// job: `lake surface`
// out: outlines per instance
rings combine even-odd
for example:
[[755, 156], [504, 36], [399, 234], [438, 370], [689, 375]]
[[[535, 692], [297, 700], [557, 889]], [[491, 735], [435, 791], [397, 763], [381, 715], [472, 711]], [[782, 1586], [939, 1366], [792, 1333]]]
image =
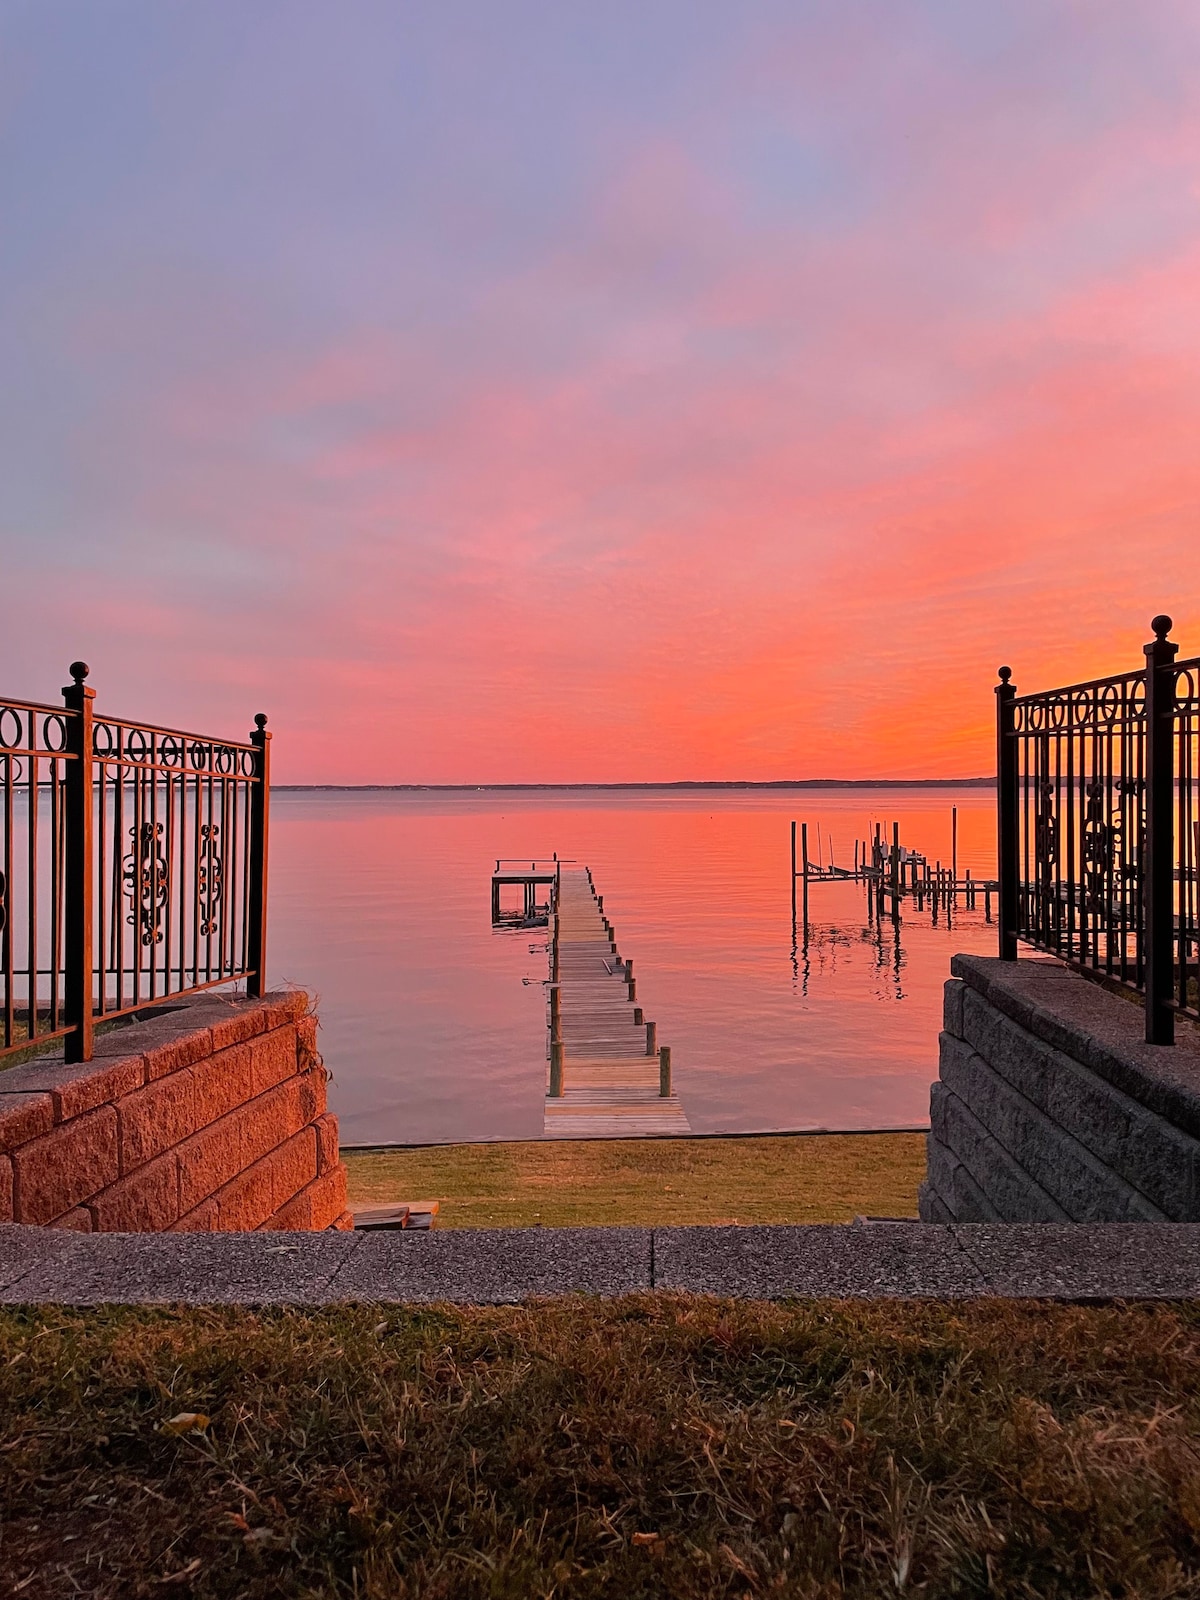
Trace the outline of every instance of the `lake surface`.
[[942, 984], [954, 951], [993, 952], [996, 932], [978, 912], [958, 911], [950, 928], [912, 910], [899, 927], [869, 923], [862, 885], [826, 884], [811, 887], [809, 941], [793, 940], [789, 878], [791, 818], [809, 822], [810, 849], [851, 865], [854, 839], [869, 837], [875, 821], [899, 821], [902, 843], [949, 864], [951, 805], [958, 805], [958, 870], [991, 877], [995, 872], [994, 799], [991, 789], [791, 791], [276, 792], [272, 797], [270, 979], [299, 983], [319, 996], [322, 1050], [333, 1077], [329, 1093], [346, 1144], [536, 1138], [541, 1136], [547, 1050], [545, 929], [495, 932], [490, 925], [490, 879], [496, 857], [565, 857], [591, 866], [624, 955], [635, 959], [639, 1001], [672, 1051], [675, 1081], [695, 1132], [878, 1128], [926, 1124], [930, 1082], [936, 1075]]

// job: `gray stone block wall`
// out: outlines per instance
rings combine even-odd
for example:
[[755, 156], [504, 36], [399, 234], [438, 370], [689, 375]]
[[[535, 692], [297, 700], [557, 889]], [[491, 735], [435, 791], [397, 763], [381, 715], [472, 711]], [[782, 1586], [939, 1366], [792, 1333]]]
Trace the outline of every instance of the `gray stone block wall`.
[[1200, 1035], [1184, 1022], [1175, 1047], [1146, 1046], [1141, 1010], [1056, 963], [1033, 961], [1013, 963], [959, 956], [946, 983], [938, 1081], [932, 1087], [927, 1177], [920, 1194], [920, 1215], [929, 1222], [1151, 1222], [1200, 1220]]

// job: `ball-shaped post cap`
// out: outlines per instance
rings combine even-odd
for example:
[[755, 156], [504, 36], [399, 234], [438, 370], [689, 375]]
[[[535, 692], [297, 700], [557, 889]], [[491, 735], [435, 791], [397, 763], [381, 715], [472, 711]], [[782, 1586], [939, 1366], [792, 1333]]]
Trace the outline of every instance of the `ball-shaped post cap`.
[[89, 674], [89, 666], [86, 662], [80, 661], [76, 661], [71, 664], [69, 670], [72, 678], [77, 685], [82, 684], [87, 678]]
[[1157, 640], [1161, 642], [1165, 640], [1173, 625], [1173, 619], [1165, 614], [1154, 617], [1151, 622], [1151, 627]]
[[1003, 665], [998, 668], [998, 676], [1003, 684], [1007, 684], [1011, 678], [1012, 674], [1011, 668], [1007, 665]]
[[265, 729], [268, 719], [267, 714], [263, 713], [256, 713], [254, 719], [257, 730], [261, 731]]

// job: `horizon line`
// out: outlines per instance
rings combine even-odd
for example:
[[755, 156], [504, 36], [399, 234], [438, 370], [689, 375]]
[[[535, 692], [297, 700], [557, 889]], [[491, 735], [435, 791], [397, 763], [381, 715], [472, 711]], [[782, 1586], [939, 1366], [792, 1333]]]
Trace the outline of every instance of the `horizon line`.
[[282, 792], [328, 791], [345, 792], [438, 792], [627, 790], [758, 789], [859, 788], [944, 788], [995, 787], [995, 776], [964, 778], [899, 779], [891, 778], [850, 779], [826, 778], [799, 780], [678, 780], [656, 781], [562, 782], [340, 784], [336, 783], [272, 783], [270, 788]]

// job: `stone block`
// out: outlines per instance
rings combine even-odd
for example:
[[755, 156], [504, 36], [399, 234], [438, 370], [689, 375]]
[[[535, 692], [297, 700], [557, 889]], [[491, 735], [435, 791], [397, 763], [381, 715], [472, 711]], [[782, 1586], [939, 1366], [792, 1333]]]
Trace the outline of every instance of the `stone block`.
[[317, 1176], [317, 1141], [315, 1129], [307, 1127], [278, 1148], [267, 1158], [271, 1166], [273, 1187], [272, 1196], [272, 1211], [277, 1212], [297, 1194], [314, 1182]]
[[323, 1173], [336, 1167], [340, 1162], [338, 1124], [337, 1116], [329, 1112], [317, 1117], [315, 1124], [318, 1142], [318, 1174]]
[[[1003, 1220], [1012, 1222], [1063, 1221], [1071, 1220], [1053, 1197], [1049, 1195], [955, 1094], [946, 1092], [944, 1096], [943, 1114], [944, 1142]], [[955, 1195], [947, 1197], [953, 1209], [957, 1210]]]
[[272, 991], [261, 999], [267, 1013], [266, 1028], [271, 1029], [298, 1023], [307, 1014], [309, 1003], [309, 996], [303, 989]]
[[144, 1056], [148, 1081], [156, 1079], [187, 1068], [212, 1056], [214, 1050], [211, 1028], [197, 1026], [191, 1021], [186, 1027], [182, 1024], [176, 1029], [155, 1030], [155, 1037], [147, 1041]]
[[220, 1207], [214, 1199], [208, 1199], [179, 1218], [167, 1231], [172, 1233], [195, 1232], [218, 1232], [220, 1219]]
[[326, 1075], [323, 1068], [316, 1067], [298, 1075], [301, 1113], [306, 1123], [314, 1122], [326, 1112]]
[[[926, 1179], [943, 1197], [949, 1196], [951, 1175], [958, 1164], [957, 1158], [941, 1137], [931, 1131], [926, 1140], [927, 1152]], [[942, 1108], [939, 1118], [941, 1125], [945, 1129], [945, 1111], [944, 1104], [947, 1092], [944, 1085], [937, 1084], [933, 1086], [938, 1092], [937, 1098]]]
[[116, 1110], [120, 1119], [121, 1167], [122, 1173], [129, 1173], [185, 1139], [196, 1130], [195, 1082], [190, 1072], [176, 1071], [147, 1084], [143, 1088], [116, 1101]]
[[344, 1169], [328, 1172], [312, 1181], [278, 1209], [272, 1217], [262, 1224], [262, 1228], [280, 1231], [319, 1231], [335, 1226], [343, 1215], [349, 1215], [351, 1229], [354, 1217], [346, 1211], [346, 1179]]
[[0, 1155], [0, 1223], [11, 1223], [14, 1217], [13, 1206], [13, 1176], [11, 1160], [7, 1155]]
[[296, 1020], [297, 1061], [298, 1069], [302, 1071], [321, 1064], [322, 1059], [317, 1043], [318, 1018], [314, 1015], [304, 1015]]
[[998, 1222], [1003, 1220], [987, 1195], [963, 1164], [957, 1161], [951, 1173], [946, 1203], [953, 1214], [953, 1220], [965, 1222]]
[[82, 1064], [68, 1065], [60, 1060], [39, 1058], [9, 1069], [0, 1076], [0, 1096], [24, 1093], [49, 1094], [53, 1102], [55, 1122], [61, 1122], [82, 1115], [141, 1086], [146, 1078], [141, 1055], [126, 1053]]
[[354, 1220], [352, 1211], [344, 1210], [329, 1226], [328, 1231], [337, 1231], [354, 1232]]
[[46, 1223], [84, 1202], [118, 1177], [118, 1118], [112, 1107], [105, 1106], [53, 1128], [50, 1132], [11, 1151], [14, 1181], [14, 1218], [26, 1223]]
[[84, 1207], [76, 1207], [49, 1222], [46, 1226], [52, 1229], [80, 1233], [89, 1233], [93, 1232], [90, 1212]]
[[[11, 1151], [22, 1145], [51, 1131], [55, 1124], [54, 1101], [49, 1093], [7, 1093], [0, 1090], [0, 1151]], [[9, 1072], [3, 1072], [0, 1078], [6, 1078]]]
[[309, 1188], [312, 1212], [311, 1226], [315, 1229], [324, 1229], [334, 1225], [347, 1208], [347, 1184], [345, 1167], [337, 1166], [320, 1175]]
[[274, 1200], [273, 1175], [270, 1169], [271, 1157], [267, 1156], [242, 1171], [213, 1197], [219, 1208], [219, 1229], [224, 1232], [251, 1231], [258, 1229], [275, 1211]]
[[310, 1186], [296, 1195], [261, 1225], [259, 1231], [290, 1231], [303, 1232], [312, 1231], [312, 1195]]
[[944, 1031], [958, 1038], [963, 1038], [963, 1010], [965, 985], [962, 980], [953, 977], [945, 981], [943, 1004], [943, 1027]]
[[1200, 1220], [1200, 1143], [1088, 1068], [1029, 1032], [974, 991], [967, 991], [964, 1006], [964, 1039], [1010, 1084], [1172, 1220]]
[[93, 1231], [130, 1233], [165, 1231], [176, 1222], [180, 1214], [178, 1160], [175, 1150], [170, 1150], [99, 1192], [88, 1204]]
[[941, 1081], [936, 1080], [931, 1084], [930, 1095], [930, 1134], [927, 1138], [927, 1150], [932, 1153], [934, 1142], [944, 1147], [948, 1146], [949, 1140], [946, 1118], [946, 1102], [949, 1091]]
[[260, 1035], [252, 1040], [249, 1047], [252, 1093], [260, 1096], [297, 1072], [296, 1037], [294, 1027], [290, 1024]]
[[294, 1075], [267, 1093], [258, 1096], [243, 1107], [239, 1115], [243, 1132], [243, 1164], [248, 1165], [257, 1160], [307, 1126], [311, 1119], [305, 1113], [303, 1087], [298, 1076]]
[[239, 1005], [229, 1002], [223, 1009], [223, 1014], [212, 1021], [212, 1039], [214, 1052], [247, 1041], [262, 1033], [267, 1025], [267, 1008], [261, 1002]]
[[1070, 1221], [1162, 1221], [1167, 1219], [1155, 1205], [1107, 1166], [991, 1068], [989, 1064], [966, 1043], [943, 1033], [940, 1038], [941, 1080], [1015, 1160], [1060, 1207]]
[[195, 1087], [195, 1127], [199, 1129], [209, 1125], [252, 1099], [255, 1093], [251, 1068], [250, 1045], [242, 1044], [230, 1047], [192, 1065], [189, 1070]]
[[231, 1181], [243, 1167], [242, 1108], [199, 1131], [177, 1148], [181, 1213], [186, 1214]]
[[316, 1160], [316, 1132], [309, 1128], [247, 1167], [215, 1195], [220, 1208], [220, 1226], [223, 1231], [248, 1231], [258, 1229], [315, 1176]]
[[927, 1179], [920, 1184], [918, 1194], [918, 1208], [920, 1217], [923, 1222], [947, 1225], [955, 1220], [948, 1206]]

